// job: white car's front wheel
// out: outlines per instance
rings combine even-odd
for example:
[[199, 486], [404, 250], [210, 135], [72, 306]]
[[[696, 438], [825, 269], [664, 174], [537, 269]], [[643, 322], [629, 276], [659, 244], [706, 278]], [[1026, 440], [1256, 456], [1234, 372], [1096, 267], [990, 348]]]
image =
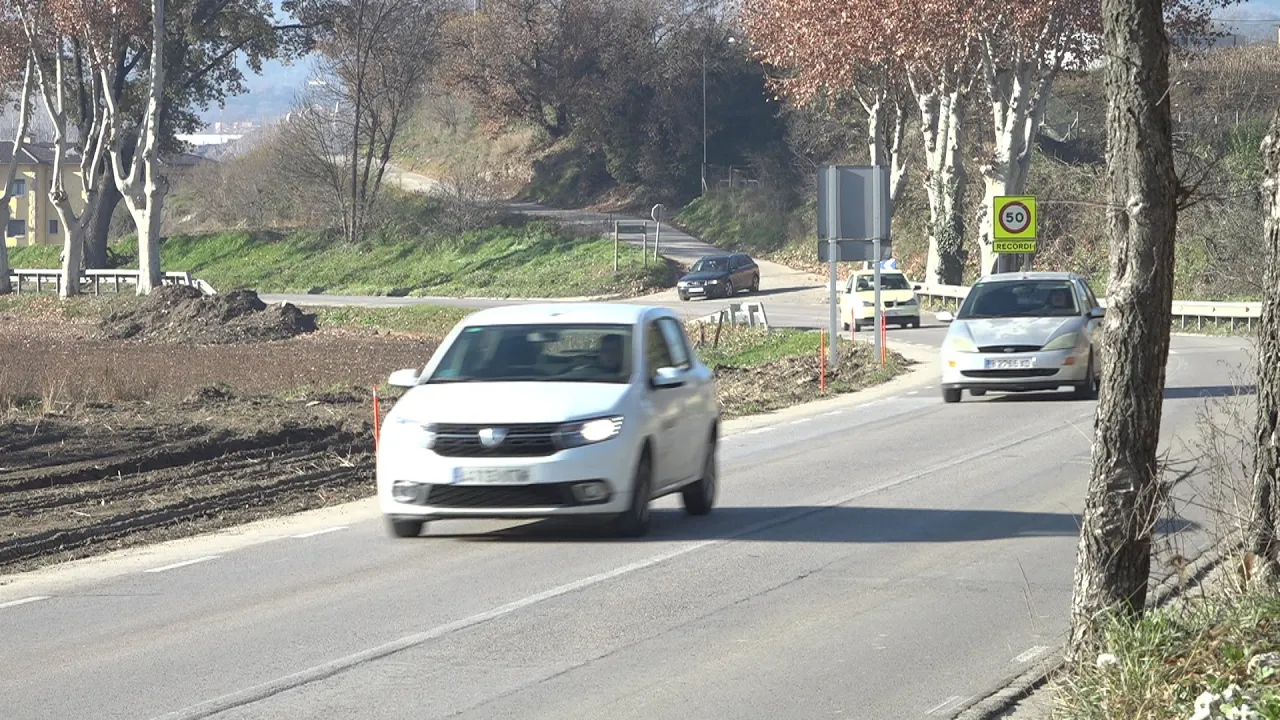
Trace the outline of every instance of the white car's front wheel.
[[682, 492], [683, 503], [687, 513], [694, 516], [703, 516], [709, 514], [713, 507], [717, 490], [718, 480], [718, 456], [716, 439], [714, 434], [708, 444], [701, 477], [698, 481], [685, 487]]
[[618, 534], [623, 537], [640, 537], [647, 534], [650, 524], [650, 505], [652, 490], [652, 462], [649, 448], [645, 447], [638, 462], [633, 483], [633, 495], [630, 507], [616, 518], [615, 525]]
[[423, 529], [427, 521], [414, 519], [389, 518], [388, 521], [388, 527], [390, 532], [394, 537], [401, 538], [415, 538], [420, 536]]

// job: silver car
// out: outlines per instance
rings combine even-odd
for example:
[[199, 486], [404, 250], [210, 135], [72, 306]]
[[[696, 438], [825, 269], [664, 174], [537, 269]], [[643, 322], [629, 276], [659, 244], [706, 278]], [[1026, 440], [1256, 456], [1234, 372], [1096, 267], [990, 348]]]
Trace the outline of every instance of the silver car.
[[948, 312], [937, 313], [939, 321], [951, 323], [942, 347], [941, 388], [946, 403], [958, 403], [964, 390], [977, 397], [989, 391], [1012, 392], [1051, 391], [1070, 386], [1078, 399], [1096, 399], [1101, 369], [1101, 323], [1105, 312], [1085, 280], [1075, 273], [1051, 272], [1021, 272], [987, 275], [973, 285], [955, 316]]

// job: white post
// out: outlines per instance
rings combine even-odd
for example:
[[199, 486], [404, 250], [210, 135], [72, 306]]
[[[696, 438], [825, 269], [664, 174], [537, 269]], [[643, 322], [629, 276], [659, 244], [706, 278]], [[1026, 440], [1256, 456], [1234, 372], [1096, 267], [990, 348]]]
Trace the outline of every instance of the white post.
[[661, 223], [659, 219], [656, 223], [655, 235], [654, 254], [655, 263], [658, 262], [659, 255], [660, 233]]
[[839, 220], [840, 216], [839, 207], [840, 199], [838, 183], [839, 179], [838, 169], [832, 165], [828, 171], [827, 201], [828, 205], [828, 223], [829, 287], [830, 297], [829, 336], [830, 340], [828, 364], [833, 371], [838, 362], [839, 318], [838, 263], [840, 253], [838, 239], [840, 234]]

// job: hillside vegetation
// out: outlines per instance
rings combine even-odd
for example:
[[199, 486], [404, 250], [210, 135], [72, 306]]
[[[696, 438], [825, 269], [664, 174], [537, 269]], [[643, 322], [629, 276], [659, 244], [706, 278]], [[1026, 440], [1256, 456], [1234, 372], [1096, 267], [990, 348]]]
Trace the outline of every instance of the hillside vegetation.
[[[613, 240], [577, 235], [552, 223], [507, 221], [492, 227], [470, 231], [432, 243], [421, 237], [383, 236], [354, 246], [341, 241], [332, 233], [305, 230], [289, 234], [244, 230], [169, 237], [162, 246], [162, 260], [166, 268], [182, 268], [207, 281], [221, 292], [236, 289], [254, 289], [260, 292], [417, 296], [570, 297], [609, 294], [636, 294], [671, 285], [671, 272], [664, 264], [644, 263], [639, 250], [625, 245], [620, 248], [620, 272], [613, 274]], [[11, 257], [15, 267], [56, 267], [57, 247], [16, 248]], [[114, 248], [122, 266], [135, 265], [136, 243], [128, 239]]]
[[[826, 163], [866, 163], [865, 134], [860, 110], [850, 105], [795, 108], [743, 93], [720, 97], [709, 122], [725, 134], [714, 138], [707, 194], [685, 182], [660, 188], [610, 167], [606, 158], [621, 151], [580, 132], [552, 140], [528, 125], [489, 125], [459, 96], [421, 108], [409, 142], [401, 146], [402, 162], [443, 174], [471, 177], [477, 158], [488, 158], [484, 179], [503, 183], [504, 194], [564, 207], [594, 206], [645, 214], [654, 202], [666, 202], [678, 226], [724, 248], [740, 249], [796, 267], [822, 272], [815, 252], [815, 169]], [[1179, 171], [1188, 192], [1179, 227], [1177, 296], [1186, 299], [1253, 299], [1259, 297], [1261, 280], [1257, 258], [1262, 226], [1260, 145], [1271, 110], [1280, 102], [1280, 50], [1270, 45], [1214, 50], [1178, 63], [1173, 96]], [[1086, 275], [1099, 292], [1105, 292], [1108, 270], [1103, 191], [1106, 104], [1097, 72], [1063, 73], [1056, 82], [1032, 166], [1028, 190], [1039, 199], [1040, 239], [1036, 268], [1070, 270]], [[928, 203], [922, 186], [923, 156], [918, 128], [908, 126], [909, 179], [893, 217], [894, 254], [913, 277], [923, 277], [929, 225]], [[990, 156], [989, 110], [974, 100], [967, 113], [965, 132], [967, 236], [972, 238], [964, 281], [971, 282], [976, 274], [977, 205], [981, 200], [981, 159]], [[724, 116], [757, 114], [757, 105], [769, 106], [776, 123], [767, 132], [727, 131]]]

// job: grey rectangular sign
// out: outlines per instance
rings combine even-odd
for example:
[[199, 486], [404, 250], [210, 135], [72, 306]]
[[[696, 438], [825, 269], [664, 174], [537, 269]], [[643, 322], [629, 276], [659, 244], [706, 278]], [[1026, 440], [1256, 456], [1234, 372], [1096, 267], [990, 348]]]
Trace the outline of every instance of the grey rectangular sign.
[[[877, 238], [887, 242], [890, 238], [891, 203], [890, 198], [890, 174], [888, 166], [826, 166], [818, 171], [817, 223], [818, 237], [825, 240], [834, 237], [840, 240], [871, 240]], [[841, 260], [852, 259], [842, 256]]]
[[[842, 262], [849, 262], [874, 261], [874, 241], [858, 240], [838, 240], [839, 254], [838, 259]], [[820, 262], [830, 262], [829, 251], [830, 244], [828, 240], [817, 240], [818, 258]], [[892, 247], [890, 242], [884, 240], [880, 245], [880, 255], [881, 259], [892, 257]]]

